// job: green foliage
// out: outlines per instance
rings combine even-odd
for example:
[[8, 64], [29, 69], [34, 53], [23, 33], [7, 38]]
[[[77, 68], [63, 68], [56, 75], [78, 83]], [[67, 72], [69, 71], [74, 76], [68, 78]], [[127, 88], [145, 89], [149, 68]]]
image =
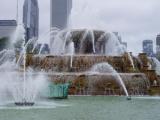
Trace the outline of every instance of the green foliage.
[[9, 39], [7, 38], [0, 38], [0, 50], [6, 49], [8, 47], [9, 43]]

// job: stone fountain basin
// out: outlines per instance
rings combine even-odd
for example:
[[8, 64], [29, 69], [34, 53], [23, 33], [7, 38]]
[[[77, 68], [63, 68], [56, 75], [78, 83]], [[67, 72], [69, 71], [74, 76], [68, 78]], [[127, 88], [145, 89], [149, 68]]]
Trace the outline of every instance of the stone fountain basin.
[[[35, 77], [40, 74], [47, 77], [45, 78], [52, 83], [70, 83], [70, 85], [69, 94], [74, 95], [76, 95], [75, 91], [85, 90], [87, 89], [94, 88], [95, 94], [98, 95], [103, 95], [104, 93], [104, 91], [106, 91], [109, 89], [118, 90], [116, 91], [121, 91], [121, 93], [116, 93], [114, 94], [120, 95], [124, 95], [121, 85], [119, 83], [116, 78], [116, 74], [108, 73], [87, 72], [86, 72], [35, 72], [31, 73], [26, 73], [26, 76], [31, 76], [34, 78], [35, 75]], [[131, 94], [139, 94], [139, 93], [135, 91], [143, 91], [142, 95], [143, 94], [146, 94], [148, 90], [149, 82], [149, 81], [145, 74], [141, 73], [119, 73], [127, 89], [130, 93]], [[28, 104], [26, 103], [21, 102], [23, 103], [17, 103], [22, 106], [22, 105]], [[23, 72], [19, 72], [21, 77], [23, 77]], [[92, 93], [87, 93], [87, 95], [92, 95]], [[34, 81], [34, 79], [32, 80]], [[29, 104], [30, 106], [30, 103]]]
[[[109, 82], [117, 83], [116, 78], [116, 74], [110, 73], [106, 73], [90, 72], [38, 72], [30, 73], [26, 72], [26, 76], [32, 76], [34, 79], [34, 76], [41, 75], [39, 74], [46, 76], [46, 79], [47, 77], [49, 81], [54, 82], [60, 81], [67, 82], [72, 82], [80, 80], [88, 82], [92, 81], [93, 82], [98, 82], [103, 81], [108, 83]], [[139, 86], [143, 86], [143, 87], [148, 85], [149, 84], [149, 80], [148, 79], [144, 73], [119, 73], [119, 74], [126, 86], [131, 84], [134, 83], [135, 85], [139, 84]], [[23, 77], [23, 73], [21, 70], [18, 74], [19, 75]], [[15, 74], [13, 73], [17, 74], [17, 73], [18, 72], [8, 72], [8, 74], [10, 73]], [[3, 74], [2, 70], [0, 73]]]
[[119, 56], [110, 56], [94, 54], [77, 54], [72, 56], [70, 55], [28, 55], [27, 60], [28, 61], [26, 65], [30, 67], [32, 67], [37, 71], [42, 69], [46, 71], [47, 72], [53, 71], [56, 72], [85, 72], [89, 70], [95, 65], [101, 63], [108, 63], [113, 66], [114, 69], [119, 73], [130, 73], [139, 72], [138, 63], [139, 65], [138, 60], [137, 62], [134, 58], [136, 69], [133, 69], [133, 67], [130, 61], [130, 60], [127, 59], [125, 55]]
[[[80, 91], [84, 91], [87, 89], [94, 89], [95, 92], [95, 95], [104, 95], [104, 91], [106, 91], [110, 89], [122, 92], [120, 93], [115, 93], [115, 95], [124, 95], [122, 88], [122, 87], [119, 82], [116, 78], [115, 74], [107, 73], [85, 73], [87, 72], [81, 73], [68, 73], [62, 72], [64, 73], [47, 73], [46, 75], [48, 76], [50, 81], [54, 83], [69, 83], [71, 84], [70, 88], [71, 92], [69, 93], [74, 95], [74, 94], [76, 90]], [[139, 92], [139, 91], [143, 92], [141, 94], [147, 94], [148, 90], [149, 82], [148, 78], [142, 73], [121, 73], [118, 75], [120, 75], [128, 90], [130, 94], [136, 95], [140, 94]], [[87, 93], [87, 94], [94, 95], [94, 94], [90, 93]], [[86, 92], [85, 94], [86, 96]]]

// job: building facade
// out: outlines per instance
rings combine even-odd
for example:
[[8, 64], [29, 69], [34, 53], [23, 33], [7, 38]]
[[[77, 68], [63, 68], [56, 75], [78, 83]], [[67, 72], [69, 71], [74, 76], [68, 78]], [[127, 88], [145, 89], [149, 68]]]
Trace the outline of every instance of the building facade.
[[15, 20], [0, 20], [0, 51], [7, 48], [8, 47], [10, 46], [8, 46], [10, 41], [10, 37], [12, 36], [16, 29], [17, 25], [17, 21]]
[[52, 0], [50, 1], [51, 3], [51, 13], [50, 11], [51, 15], [51, 18], [50, 23], [51, 21], [50, 25], [51, 23], [51, 28], [55, 28], [62, 29], [66, 28], [68, 24], [69, 16], [71, 12], [72, 6], [72, 0]]
[[25, 38], [26, 42], [30, 39], [34, 38], [38, 39], [39, 29], [39, 12], [38, 1], [36, 0], [25, 0], [23, 8], [23, 22], [26, 33]]
[[0, 20], [0, 38], [7, 38], [11, 36], [15, 30], [17, 26], [17, 21], [15, 20]]
[[158, 36], [157, 34], [156, 41], [156, 53], [160, 53], [160, 33]]
[[153, 48], [153, 41], [151, 40], [144, 40], [143, 43], [143, 51], [145, 54], [146, 52], [148, 56], [152, 57], [154, 55]]

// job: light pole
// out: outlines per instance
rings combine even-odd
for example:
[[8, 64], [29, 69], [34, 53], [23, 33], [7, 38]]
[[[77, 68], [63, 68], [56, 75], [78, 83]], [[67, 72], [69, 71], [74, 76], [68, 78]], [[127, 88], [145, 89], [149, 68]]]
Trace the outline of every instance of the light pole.
[[19, 17], [19, 0], [17, 0], [16, 13], [16, 20], [18, 24], [19, 19], [18, 21]]

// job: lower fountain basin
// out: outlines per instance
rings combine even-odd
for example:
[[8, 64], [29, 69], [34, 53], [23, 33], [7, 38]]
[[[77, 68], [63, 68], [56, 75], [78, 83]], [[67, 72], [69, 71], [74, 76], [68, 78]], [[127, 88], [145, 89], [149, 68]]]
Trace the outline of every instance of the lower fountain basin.
[[[127, 98], [123, 96], [73, 96], [69, 96], [69, 100], [64, 100], [56, 101], [45, 99], [47, 100], [39, 102], [37, 101], [35, 106], [27, 106], [29, 107], [23, 106], [16, 107], [11, 103], [10, 103], [5, 106], [0, 106], [0, 116], [1, 120], [21, 120], [19, 119], [28, 120], [33, 120], [31, 119], [38, 120], [76, 120], [74, 119], [79, 120], [82, 118], [84, 120], [93, 120], [93, 115], [95, 119], [96, 120], [105, 120], [106, 117], [109, 120], [128, 120], [132, 118], [134, 120], [148, 120], [152, 118], [155, 118], [152, 120], [159, 120], [160, 97], [140, 96], [132, 96], [132, 101], [129, 102], [125, 100]], [[147, 109], [149, 108], [154, 108], [152, 109]], [[66, 114], [61, 114], [64, 113]]]

